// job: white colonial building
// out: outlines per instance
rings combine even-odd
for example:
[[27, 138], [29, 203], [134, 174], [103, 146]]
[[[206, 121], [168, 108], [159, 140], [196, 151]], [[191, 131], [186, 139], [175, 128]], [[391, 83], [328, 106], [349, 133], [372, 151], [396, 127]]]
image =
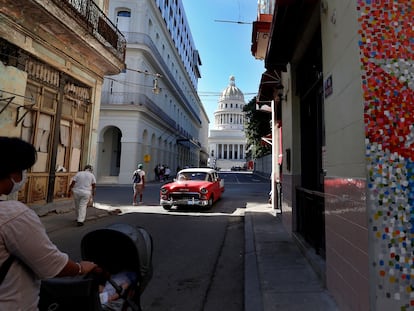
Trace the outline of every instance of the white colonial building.
[[214, 113], [214, 127], [210, 130], [210, 134], [208, 139], [209, 147], [209, 166], [226, 170], [238, 166], [242, 167], [246, 164], [245, 157], [245, 149], [247, 141], [244, 129], [244, 115], [243, 108], [245, 104], [244, 95], [240, 89], [235, 84], [235, 79], [232, 75], [229, 81], [229, 85], [224, 89], [219, 99], [217, 109]]
[[178, 167], [207, 165], [208, 153], [208, 117], [197, 93], [197, 86], [200, 75], [201, 61], [193, 40], [181, 0], [145, 0], [141, 1], [131, 0], [110, 0], [108, 15], [124, 35], [127, 41], [126, 70], [117, 76], [109, 77], [104, 81], [98, 133], [98, 167], [96, 171], [99, 183], [116, 183], [125, 184], [131, 182], [131, 175], [139, 163], [143, 163], [148, 181], [154, 179], [154, 168], [159, 164], [169, 166], [174, 174]]

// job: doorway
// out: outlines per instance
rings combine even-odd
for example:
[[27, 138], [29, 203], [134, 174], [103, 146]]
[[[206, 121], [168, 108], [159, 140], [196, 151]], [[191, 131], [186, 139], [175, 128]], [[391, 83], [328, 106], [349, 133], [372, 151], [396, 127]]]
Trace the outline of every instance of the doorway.
[[100, 177], [106, 178], [111, 177], [118, 177], [120, 172], [121, 148], [121, 144], [122, 132], [116, 127], [112, 126], [103, 130], [104, 132], [102, 136], [103, 140], [100, 144], [99, 173]]
[[325, 208], [324, 199], [324, 173], [322, 160], [324, 147], [325, 147], [323, 85], [322, 54], [322, 50], [320, 28], [315, 33], [306, 53], [297, 68], [297, 88], [300, 99], [301, 164], [301, 185], [297, 189], [296, 195], [297, 199], [297, 230], [303, 237], [315, 250], [315, 252], [325, 258], [325, 229], [324, 212]]

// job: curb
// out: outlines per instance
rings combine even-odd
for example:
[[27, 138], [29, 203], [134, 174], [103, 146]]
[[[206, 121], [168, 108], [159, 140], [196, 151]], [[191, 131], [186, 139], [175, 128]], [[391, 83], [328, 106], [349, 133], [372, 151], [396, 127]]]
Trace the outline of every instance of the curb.
[[262, 298], [258, 267], [257, 260], [255, 242], [253, 218], [250, 212], [246, 212], [244, 217], [245, 225], [245, 284], [244, 288], [245, 306], [245, 311], [260, 311], [264, 310]]

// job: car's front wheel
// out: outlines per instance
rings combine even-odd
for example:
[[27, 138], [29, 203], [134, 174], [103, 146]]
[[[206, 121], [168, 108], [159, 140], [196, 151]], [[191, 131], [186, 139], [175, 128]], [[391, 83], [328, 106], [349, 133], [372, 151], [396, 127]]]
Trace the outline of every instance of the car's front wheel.
[[163, 205], [164, 210], [170, 210], [172, 206], [170, 205]]
[[210, 198], [209, 197], [208, 203], [206, 207], [206, 209], [211, 209], [213, 205], [214, 201], [214, 197], [212, 194]]

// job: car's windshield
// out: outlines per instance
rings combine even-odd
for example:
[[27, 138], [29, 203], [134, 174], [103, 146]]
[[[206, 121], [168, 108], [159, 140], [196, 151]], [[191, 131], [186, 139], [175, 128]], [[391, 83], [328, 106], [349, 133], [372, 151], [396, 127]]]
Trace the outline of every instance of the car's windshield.
[[196, 181], [200, 181], [209, 180], [208, 175], [207, 173], [201, 172], [194, 172], [188, 173], [190, 172], [187, 172], [183, 173], [179, 173], [177, 179], [180, 181], [191, 180]]

